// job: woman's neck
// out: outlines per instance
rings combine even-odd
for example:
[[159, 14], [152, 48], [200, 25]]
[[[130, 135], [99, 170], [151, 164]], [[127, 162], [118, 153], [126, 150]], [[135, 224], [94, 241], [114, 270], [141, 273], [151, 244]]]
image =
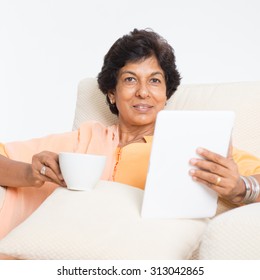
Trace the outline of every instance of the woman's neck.
[[119, 146], [122, 147], [127, 145], [131, 143], [144, 143], [145, 141], [144, 136], [152, 136], [154, 132], [154, 125], [148, 126], [127, 127], [121, 126], [119, 123], [118, 127], [119, 133]]

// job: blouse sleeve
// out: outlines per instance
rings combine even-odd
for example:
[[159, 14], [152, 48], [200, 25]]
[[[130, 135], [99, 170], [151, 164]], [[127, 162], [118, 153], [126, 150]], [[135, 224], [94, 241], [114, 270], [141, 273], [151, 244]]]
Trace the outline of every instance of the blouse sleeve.
[[[4, 188], [1, 197], [0, 206], [0, 239], [6, 235], [14, 228], [32, 214], [41, 204], [58, 186], [58, 185], [48, 182], [46, 182], [42, 188], [34, 188], [30, 187], [20, 188], [8, 187]], [[59, 135], [53, 135], [46, 137], [24, 141], [2, 144], [0, 144], [0, 154], [14, 160], [26, 162], [31, 162], [32, 155], [43, 150], [62, 151], [73, 151], [74, 147], [77, 143], [77, 132], [71, 132]]]
[[245, 151], [243, 151], [233, 147], [233, 158], [236, 163], [237, 163], [240, 174], [245, 176], [249, 176], [255, 174], [260, 174], [260, 158], [257, 157]]

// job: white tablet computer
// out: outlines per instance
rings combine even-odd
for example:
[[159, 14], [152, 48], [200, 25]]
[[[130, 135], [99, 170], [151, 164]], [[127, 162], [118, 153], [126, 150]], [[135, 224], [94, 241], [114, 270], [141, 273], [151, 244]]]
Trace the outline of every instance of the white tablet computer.
[[163, 110], [158, 113], [155, 128], [150, 159], [149, 170], [147, 176], [141, 213], [142, 218], [200, 218], [211, 217], [215, 215], [217, 207], [217, 196], [216, 192], [205, 186], [192, 180], [191, 176], [188, 174], [190, 169], [195, 168], [188, 163], [190, 159], [199, 157], [195, 150], [199, 147], [203, 147], [221, 155], [226, 156], [228, 151], [235, 115], [233, 111], [201, 111]]

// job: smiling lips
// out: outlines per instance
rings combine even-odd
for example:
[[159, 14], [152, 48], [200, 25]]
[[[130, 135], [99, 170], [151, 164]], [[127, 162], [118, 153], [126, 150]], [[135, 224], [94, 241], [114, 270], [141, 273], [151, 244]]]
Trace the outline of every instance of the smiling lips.
[[148, 111], [152, 108], [153, 108], [153, 106], [148, 104], [136, 104], [132, 106], [134, 107], [133, 108], [140, 112], [144, 112], [144, 113]]

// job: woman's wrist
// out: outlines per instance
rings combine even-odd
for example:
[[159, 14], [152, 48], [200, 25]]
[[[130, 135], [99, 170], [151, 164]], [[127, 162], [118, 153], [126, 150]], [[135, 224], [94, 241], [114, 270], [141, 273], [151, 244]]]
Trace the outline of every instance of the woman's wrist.
[[12, 187], [39, 187], [44, 183], [35, 176], [33, 172], [32, 165], [28, 163], [19, 162], [17, 161], [13, 161], [12, 164], [12, 168], [10, 168], [9, 172], [8, 172], [5, 186]]
[[244, 198], [246, 194], [246, 188], [245, 184], [243, 180], [240, 175], [237, 188], [237, 193], [235, 197], [233, 198], [231, 202], [235, 204], [241, 204], [241, 203]]
[[240, 176], [241, 181], [243, 182], [244, 188], [244, 193], [241, 199], [235, 203], [244, 204], [249, 204], [257, 201], [258, 198], [260, 193], [260, 186], [258, 181], [252, 176]]
[[25, 177], [24, 176], [25, 182], [23, 183], [27, 186], [39, 187], [42, 186], [43, 182], [44, 181], [42, 181], [38, 178], [35, 176], [33, 171], [32, 166], [31, 164], [27, 164], [27, 166], [25, 168], [25, 173], [24, 171]]

